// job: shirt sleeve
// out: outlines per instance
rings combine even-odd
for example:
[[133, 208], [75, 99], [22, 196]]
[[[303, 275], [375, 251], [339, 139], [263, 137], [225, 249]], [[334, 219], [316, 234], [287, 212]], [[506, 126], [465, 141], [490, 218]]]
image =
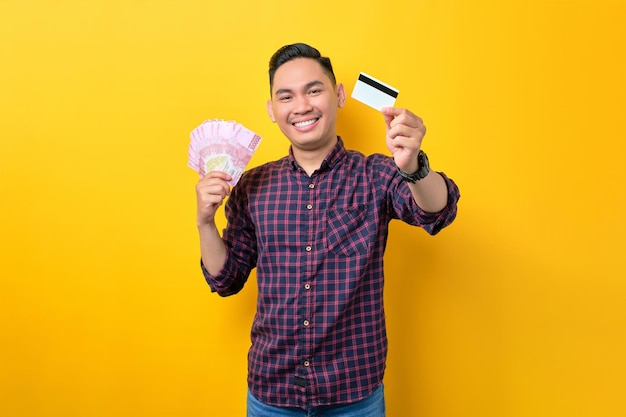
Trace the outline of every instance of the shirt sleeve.
[[256, 267], [257, 255], [256, 233], [248, 211], [244, 178], [242, 178], [238, 185], [234, 187], [225, 205], [225, 212], [228, 226], [224, 229], [222, 238], [227, 250], [227, 258], [220, 272], [216, 275], [210, 274], [201, 262], [201, 267], [204, 277], [212, 291], [224, 297], [236, 294], [243, 288], [253, 268]]
[[421, 209], [415, 202], [408, 186], [405, 181], [405, 188], [409, 190], [410, 198], [410, 202], [413, 207], [413, 220], [418, 222], [407, 222], [413, 224], [420, 226], [430, 234], [435, 235], [444, 228], [451, 224], [456, 217], [457, 213], [457, 204], [460, 197], [460, 193], [458, 188], [454, 181], [449, 178], [442, 172], [438, 172], [444, 179], [447, 187], [448, 195], [447, 203], [443, 210], [437, 213], [428, 213]]
[[429, 234], [434, 235], [452, 223], [456, 217], [457, 211], [457, 204], [460, 197], [459, 189], [453, 180], [449, 179], [444, 172], [437, 172], [443, 177], [447, 187], [448, 196], [447, 203], [444, 209], [437, 213], [430, 213], [423, 210], [416, 204], [407, 183], [398, 173], [392, 158], [387, 157], [387, 159], [383, 164], [385, 173], [379, 177], [388, 180], [387, 188], [393, 212], [393, 216], [403, 221], [408, 224], [423, 228]]

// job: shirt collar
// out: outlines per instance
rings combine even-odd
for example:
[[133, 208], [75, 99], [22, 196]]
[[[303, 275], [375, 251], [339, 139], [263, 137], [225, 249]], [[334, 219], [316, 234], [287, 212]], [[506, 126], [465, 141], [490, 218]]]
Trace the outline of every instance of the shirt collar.
[[[320, 167], [317, 172], [323, 171], [327, 169], [332, 169], [346, 154], [346, 150], [342, 138], [339, 136], [337, 136], [337, 142], [335, 146], [330, 151], [322, 162]], [[292, 147], [290, 147], [289, 152], [289, 159], [294, 170], [301, 170], [293, 155]]]

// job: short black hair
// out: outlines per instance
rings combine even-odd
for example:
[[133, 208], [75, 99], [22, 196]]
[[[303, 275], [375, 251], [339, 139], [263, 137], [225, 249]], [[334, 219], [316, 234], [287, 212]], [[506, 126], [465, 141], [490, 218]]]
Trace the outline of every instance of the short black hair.
[[335, 85], [336, 81], [330, 58], [321, 56], [320, 52], [315, 48], [309, 45], [302, 43], [296, 43], [283, 46], [274, 53], [269, 62], [269, 71], [270, 93], [273, 86], [274, 77], [275, 73], [280, 66], [287, 62], [297, 58], [307, 58], [312, 59], [319, 63], [330, 79], [333, 85]]

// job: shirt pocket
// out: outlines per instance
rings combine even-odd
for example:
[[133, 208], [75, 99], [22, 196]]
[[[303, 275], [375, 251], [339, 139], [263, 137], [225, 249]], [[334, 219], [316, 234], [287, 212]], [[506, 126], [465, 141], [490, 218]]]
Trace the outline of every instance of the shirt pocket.
[[325, 233], [326, 247], [329, 252], [337, 255], [352, 256], [365, 253], [368, 248], [370, 239], [369, 232], [369, 226], [367, 220], [367, 208], [364, 204], [360, 206], [352, 206], [342, 210], [332, 208], [327, 210], [327, 218], [325, 223]]

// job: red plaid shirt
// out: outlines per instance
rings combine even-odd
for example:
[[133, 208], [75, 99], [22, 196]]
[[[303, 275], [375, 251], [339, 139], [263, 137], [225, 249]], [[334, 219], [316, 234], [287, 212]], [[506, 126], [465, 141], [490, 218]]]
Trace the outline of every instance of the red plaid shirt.
[[211, 289], [223, 296], [235, 294], [243, 287], [252, 269], [257, 267], [258, 296], [257, 311], [252, 325], [248, 380], [252, 394], [266, 404], [283, 407], [301, 407], [349, 403], [365, 398], [382, 383], [387, 353], [387, 342], [383, 301], [383, 258], [390, 220], [397, 219], [424, 228], [429, 234], [435, 234], [455, 219], [459, 191], [456, 185], [444, 175], [448, 189], [448, 206], [439, 213], [426, 213], [415, 204], [408, 186], [397, 173], [393, 158], [380, 154], [366, 156], [354, 151], [347, 151], [340, 138], [337, 146], [331, 151], [318, 170], [309, 177], [296, 163], [291, 155], [249, 170], [233, 189], [225, 207], [228, 224], [222, 235], [228, 250], [227, 261], [218, 275], [212, 276], [202, 267], [204, 275]]

